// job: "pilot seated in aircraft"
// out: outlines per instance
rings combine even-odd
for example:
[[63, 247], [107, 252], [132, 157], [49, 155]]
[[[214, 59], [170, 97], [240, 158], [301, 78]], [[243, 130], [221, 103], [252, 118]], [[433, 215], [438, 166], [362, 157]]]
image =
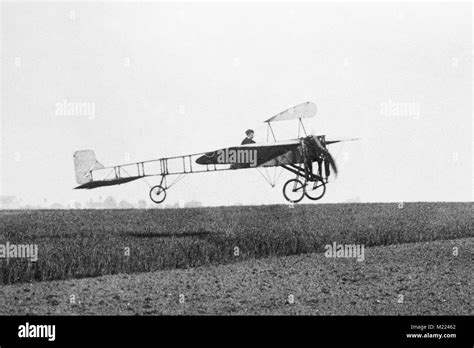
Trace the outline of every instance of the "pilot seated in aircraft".
[[[254, 135], [254, 131], [251, 129], [246, 130], [246, 136], [241, 143], [241, 145], [252, 144], [256, 143], [255, 142], [253, 139]], [[230, 169], [236, 169], [245, 168], [249, 168], [250, 166], [250, 164], [246, 163], [233, 163], [235, 164], [231, 164]]]
[[255, 142], [254, 140], [253, 142], [254, 132], [252, 129], [249, 129], [244, 133], [246, 133], [246, 137], [241, 143], [241, 145], [250, 144], [256, 143]]

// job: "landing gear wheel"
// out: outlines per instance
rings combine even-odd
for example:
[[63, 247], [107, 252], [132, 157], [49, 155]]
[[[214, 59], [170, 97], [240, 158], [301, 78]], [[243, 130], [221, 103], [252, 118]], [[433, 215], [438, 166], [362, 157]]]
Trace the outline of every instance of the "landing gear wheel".
[[300, 180], [296, 179], [291, 179], [287, 181], [283, 187], [283, 194], [286, 200], [292, 203], [296, 203], [302, 200], [304, 196], [305, 190], [305, 185]]
[[150, 198], [153, 202], [158, 204], [163, 202], [165, 200], [166, 196], [166, 190], [162, 186], [158, 185], [151, 188], [149, 194]]
[[317, 200], [321, 199], [324, 195], [326, 191], [325, 181], [321, 178], [319, 178], [314, 181], [308, 181], [306, 185], [305, 192], [306, 197], [312, 200]]

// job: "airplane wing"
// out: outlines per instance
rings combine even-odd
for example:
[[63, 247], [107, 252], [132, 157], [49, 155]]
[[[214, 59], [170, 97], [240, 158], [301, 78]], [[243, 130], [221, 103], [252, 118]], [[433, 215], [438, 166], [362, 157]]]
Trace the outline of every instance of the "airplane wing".
[[285, 164], [298, 162], [301, 157], [298, 150], [300, 144], [299, 140], [294, 140], [285, 142], [266, 144], [250, 144], [220, 149], [212, 152], [207, 153], [196, 159], [196, 164], [206, 165], [229, 164], [233, 165], [232, 169], [249, 168], [263, 166], [277, 166]]
[[268, 123], [278, 121], [290, 120], [306, 118], [310, 118], [314, 116], [317, 112], [317, 108], [315, 104], [311, 102], [306, 102], [288, 109], [268, 119], [264, 122]]

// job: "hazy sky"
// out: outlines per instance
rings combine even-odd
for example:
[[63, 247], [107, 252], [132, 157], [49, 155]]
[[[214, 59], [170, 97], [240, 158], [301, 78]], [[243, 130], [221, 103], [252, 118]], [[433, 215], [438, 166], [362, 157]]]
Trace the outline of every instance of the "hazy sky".
[[[322, 202], [341, 202], [357, 198], [363, 201], [471, 201], [473, 196], [472, 167], [473, 160], [472, 143], [472, 5], [468, 3], [300, 3], [225, 3], [39, 3], [2, 3], [2, 92], [0, 166], [0, 194], [18, 196], [23, 204], [84, 202], [109, 196], [134, 202], [148, 198], [148, 185], [142, 180], [119, 186], [89, 190], [72, 190], [75, 184], [72, 155], [75, 150], [94, 149], [99, 162], [109, 165], [212, 150], [240, 143], [247, 128], [255, 129], [257, 142], [266, 141], [266, 128], [262, 121], [296, 104], [311, 100], [318, 105], [318, 115], [307, 124], [307, 129], [330, 139], [342, 137], [361, 137], [362, 141], [331, 146], [331, 151], [339, 164], [340, 176], [330, 184]], [[166, 203], [198, 200], [208, 205], [233, 204], [285, 203], [281, 190], [284, 182], [293, 176], [283, 173], [276, 188], [271, 188], [255, 169], [220, 173], [189, 175], [169, 191]], [[57, 106], [65, 103], [87, 103], [91, 108], [86, 115], [61, 115]], [[297, 123], [285, 122], [275, 126], [280, 139], [296, 137]], [[150, 184], [156, 184], [159, 179], [148, 179]]]

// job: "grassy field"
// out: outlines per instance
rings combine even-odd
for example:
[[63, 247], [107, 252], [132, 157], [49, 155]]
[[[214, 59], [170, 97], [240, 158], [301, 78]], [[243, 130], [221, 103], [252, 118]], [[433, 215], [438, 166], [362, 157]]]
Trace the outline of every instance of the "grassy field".
[[[371, 247], [367, 248], [364, 262], [348, 259], [325, 258], [324, 253], [316, 253], [248, 260], [237, 263], [143, 273], [110, 275], [91, 278], [13, 284], [0, 287], [0, 315], [473, 315], [472, 298], [472, 251], [474, 247], [474, 238], [458, 239]], [[459, 252], [457, 256], [452, 255], [455, 246]], [[75, 303], [70, 302], [71, 295], [75, 296]]]
[[0, 243], [38, 244], [38, 261], [33, 263], [22, 259], [0, 260], [0, 283], [5, 284], [23, 282], [79, 278], [121, 273], [132, 273], [229, 263], [271, 256], [281, 256], [324, 251], [324, 245], [335, 242], [349, 244], [354, 243], [372, 246], [460, 238], [474, 236], [473, 203], [405, 203], [401, 210], [397, 204], [349, 204], [295, 205], [293, 209], [286, 205], [251, 207], [237, 207], [177, 209], [129, 210], [54, 210], [34, 211], [0, 211]]

